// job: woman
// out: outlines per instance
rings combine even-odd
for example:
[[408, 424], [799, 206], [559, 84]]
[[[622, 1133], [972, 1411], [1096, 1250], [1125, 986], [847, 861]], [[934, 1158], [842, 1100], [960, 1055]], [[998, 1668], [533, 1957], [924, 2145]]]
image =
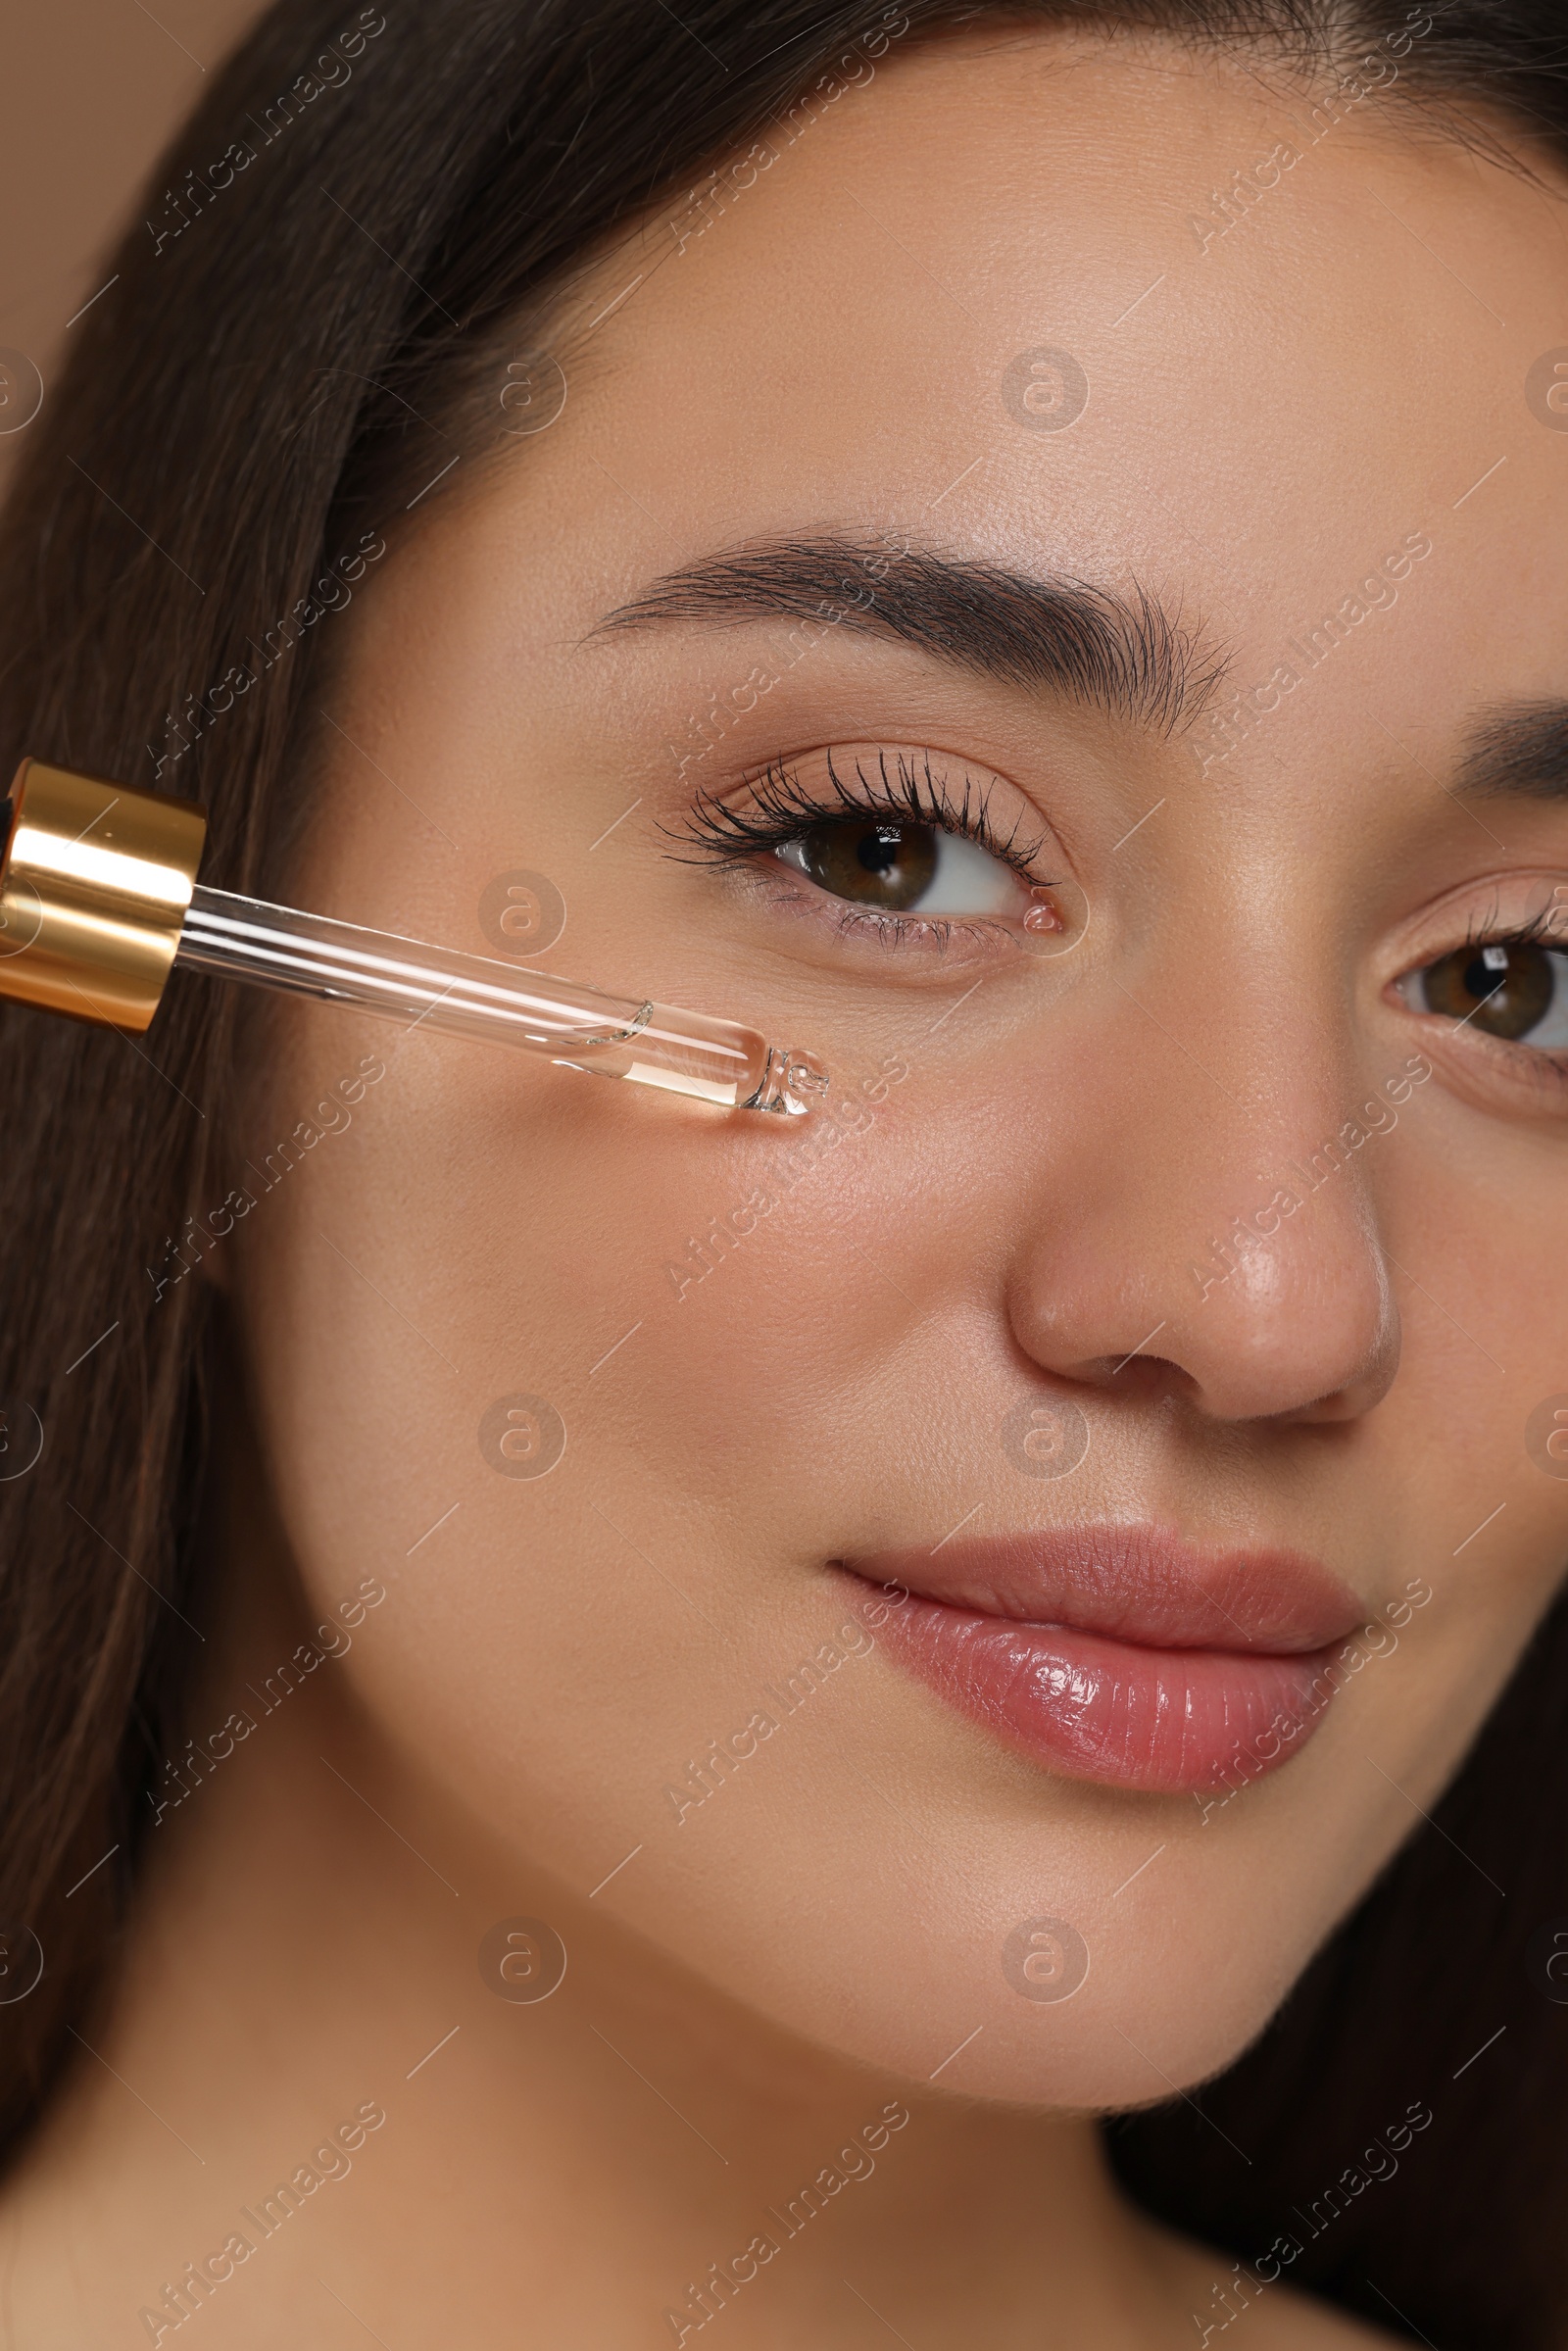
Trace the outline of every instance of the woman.
[[1565, 117], [1546, 8], [1146, 7], [475, 5], [349, 13], [296, 0], [270, 13], [167, 160], [39, 423], [8, 522], [6, 748], [209, 805], [208, 881], [746, 1022], [822, 1057], [832, 1088], [808, 1119], [737, 1114], [177, 974], [146, 1043], [6, 1012], [7, 1697], [6, 2312], [14, 2342], [689, 2344], [947, 2345], [1556, 2341], [1561, 1571], [1568, 1541], [1560, 1242], [1568, 1125], [1561, 247]]

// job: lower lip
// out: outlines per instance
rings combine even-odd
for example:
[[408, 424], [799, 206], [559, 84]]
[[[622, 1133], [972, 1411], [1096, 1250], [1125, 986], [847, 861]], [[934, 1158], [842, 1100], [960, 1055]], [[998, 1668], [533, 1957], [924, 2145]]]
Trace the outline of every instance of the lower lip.
[[892, 1610], [878, 1636], [900, 1663], [956, 1708], [1053, 1771], [1081, 1779], [1160, 1793], [1241, 1787], [1268, 1773], [1298, 1751], [1320, 1722], [1328, 1694], [1319, 1678], [1335, 1647], [1286, 1654], [1154, 1647], [1074, 1629], [1029, 1623], [958, 1608], [910, 1593]]

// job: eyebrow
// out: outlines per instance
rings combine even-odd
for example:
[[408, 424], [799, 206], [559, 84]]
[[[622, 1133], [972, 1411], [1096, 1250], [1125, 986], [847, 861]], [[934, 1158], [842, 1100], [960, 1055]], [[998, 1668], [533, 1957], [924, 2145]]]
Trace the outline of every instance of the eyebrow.
[[1507, 796], [1551, 800], [1568, 799], [1568, 701], [1537, 700], [1500, 705], [1483, 711], [1471, 728], [1459, 765], [1455, 788], [1461, 796], [1484, 799]]
[[906, 644], [988, 680], [1032, 691], [1051, 691], [1166, 735], [1198, 715], [1229, 666], [1224, 657], [1204, 647], [1201, 625], [1190, 627], [1138, 583], [1129, 593], [1071, 577], [1037, 578], [984, 563], [954, 559], [926, 547], [903, 547], [829, 532], [760, 540], [716, 554], [667, 573], [596, 624], [589, 637], [662, 623], [708, 622], [720, 627], [774, 617], [827, 621], [856, 633]]

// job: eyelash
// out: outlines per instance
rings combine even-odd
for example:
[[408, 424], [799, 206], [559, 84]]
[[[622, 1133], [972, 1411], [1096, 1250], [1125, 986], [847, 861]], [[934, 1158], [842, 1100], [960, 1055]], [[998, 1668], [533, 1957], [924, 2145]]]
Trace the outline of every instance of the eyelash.
[[[875, 782], [858, 759], [854, 762], [861, 793], [848, 790], [828, 754], [825, 762], [833, 796], [810, 790], [784, 759], [774, 760], [747, 779], [752, 801], [738, 808], [704, 790], [676, 837], [690, 843], [693, 854], [685, 860], [735, 868], [795, 842], [821, 822], [887, 813], [973, 841], [1030, 884], [1041, 880], [1033, 867], [1046, 839], [1044, 832], [1026, 846], [1018, 844], [1019, 822], [1004, 835], [990, 818], [989, 790], [964, 773], [961, 800], [956, 797], [946, 775], [933, 772], [929, 753], [916, 760], [894, 754], [895, 781], [886, 753], [879, 755]], [[870, 926], [895, 942], [913, 930], [941, 941], [984, 918], [903, 916], [846, 905], [836, 916], [843, 932]]]
[[1545, 907], [1526, 924], [1509, 929], [1491, 927], [1484, 921], [1472, 923], [1459, 951], [1472, 954], [1488, 946], [1524, 947], [1546, 943], [1552, 952], [1562, 953], [1559, 906]]

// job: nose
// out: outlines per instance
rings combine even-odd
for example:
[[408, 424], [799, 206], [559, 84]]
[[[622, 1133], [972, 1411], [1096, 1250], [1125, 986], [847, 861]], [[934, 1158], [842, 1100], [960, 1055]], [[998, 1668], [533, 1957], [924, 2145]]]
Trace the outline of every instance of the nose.
[[1401, 1332], [1379, 1223], [1380, 1155], [1410, 1146], [1398, 1128], [1397, 1088], [1410, 1089], [1400, 1063], [1371, 1085], [1357, 1084], [1347, 1041], [1303, 1019], [1301, 1002], [1260, 1002], [1233, 992], [1223, 1020], [1209, 1012], [1177, 1025], [1178, 1007], [1163, 1003], [1157, 1018], [1129, 994], [1111, 1018], [1115, 1036], [1078, 1045], [1079, 1075], [1054, 1070], [1078, 1096], [1073, 1116], [1048, 1120], [1056, 1140], [1042, 1152], [1021, 1239], [1008, 1266], [1007, 1312], [1016, 1342], [1047, 1372], [1128, 1397], [1174, 1392], [1214, 1421], [1348, 1422], [1370, 1410], [1387, 1392], [1397, 1368]]

